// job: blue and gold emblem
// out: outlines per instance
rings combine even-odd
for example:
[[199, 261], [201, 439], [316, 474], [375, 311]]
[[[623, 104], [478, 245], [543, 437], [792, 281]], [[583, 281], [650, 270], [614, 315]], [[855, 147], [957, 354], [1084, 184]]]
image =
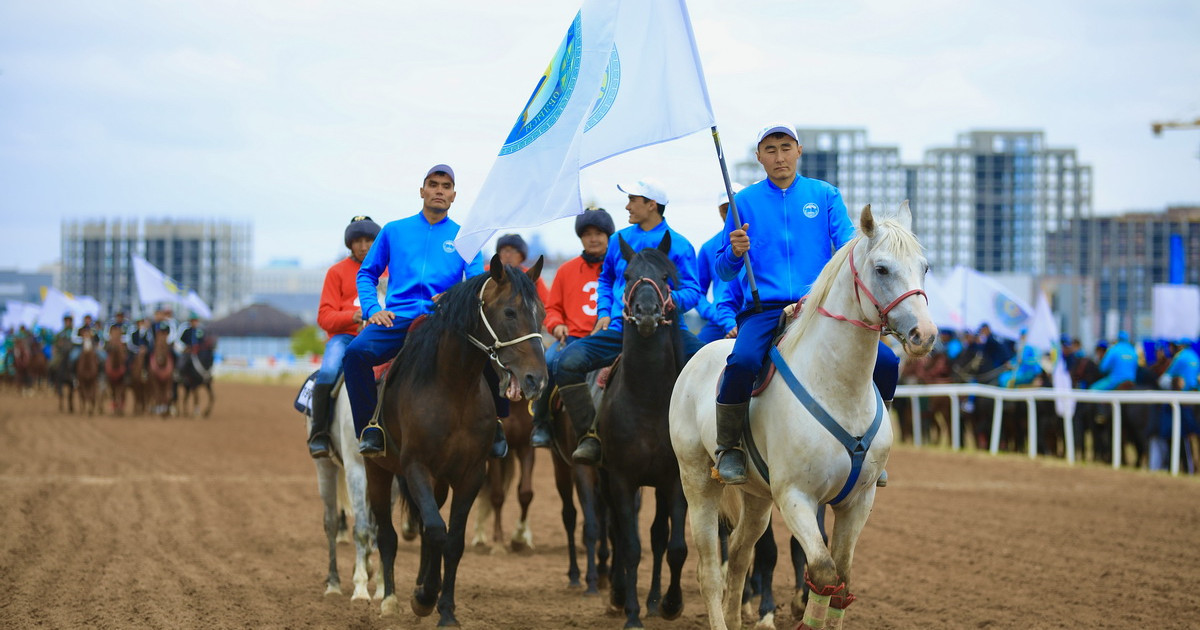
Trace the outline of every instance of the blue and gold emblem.
[[582, 35], [581, 14], [577, 14], [567, 33], [506, 140], [500, 152], [501, 156], [513, 153], [529, 145], [554, 125], [561, 115], [577, 84], [582, 55]]
[[994, 308], [996, 313], [1000, 318], [1002, 323], [1009, 328], [1015, 328], [1020, 326], [1029, 319], [1030, 315], [1015, 302], [999, 292], [994, 295]]
[[602, 82], [599, 94], [589, 114], [584, 131], [588, 131], [603, 119], [610, 109], [617, 96], [619, 90], [621, 74], [620, 61], [618, 51], [614, 44]]

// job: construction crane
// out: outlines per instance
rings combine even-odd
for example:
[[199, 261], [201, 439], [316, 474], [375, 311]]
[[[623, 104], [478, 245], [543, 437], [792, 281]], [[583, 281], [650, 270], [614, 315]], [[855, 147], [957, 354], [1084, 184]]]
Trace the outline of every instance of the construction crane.
[[1155, 136], [1159, 136], [1164, 129], [1189, 129], [1200, 128], [1200, 118], [1190, 121], [1173, 121], [1151, 122], [1151, 128]]

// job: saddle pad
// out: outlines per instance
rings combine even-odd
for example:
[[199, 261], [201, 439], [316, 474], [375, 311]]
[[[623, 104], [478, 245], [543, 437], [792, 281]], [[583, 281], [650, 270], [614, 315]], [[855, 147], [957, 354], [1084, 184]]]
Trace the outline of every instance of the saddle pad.
[[308, 415], [311, 411], [311, 407], [313, 391], [317, 371], [314, 371], [305, 381], [300, 389], [294, 402], [294, 408], [301, 413]]

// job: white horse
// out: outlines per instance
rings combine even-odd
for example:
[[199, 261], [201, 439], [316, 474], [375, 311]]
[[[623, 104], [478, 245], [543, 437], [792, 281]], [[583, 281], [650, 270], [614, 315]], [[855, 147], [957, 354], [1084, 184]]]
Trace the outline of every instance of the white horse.
[[[341, 595], [340, 580], [338, 575], [336, 549], [342, 506], [349, 502], [354, 522], [353, 538], [356, 548], [352, 601], [370, 601], [372, 597], [368, 589], [368, 582], [373, 573], [370, 563], [370, 556], [376, 544], [376, 526], [366, 503], [366, 481], [363, 457], [358, 453], [349, 398], [343, 386], [334, 390], [339, 394], [333, 401], [333, 419], [330, 429], [330, 437], [334, 456], [314, 460], [317, 469], [318, 485], [324, 506], [324, 527], [329, 547], [329, 570], [325, 595]], [[374, 599], [383, 599], [383, 580], [376, 580]], [[410, 536], [406, 531], [405, 538], [411, 540], [415, 533]], [[306, 417], [311, 427], [311, 412]]]
[[[766, 481], [754, 463], [748, 464], [749, 483], [726, 488], [710, 474], [716, 445], [715, 397], [718, 383], [733, 341], [709, 343], [687, 363], [674, 388], [670, 411], [671, 436], [690, 512], [692, 537], [700, 555], [699, 580], [711, 628], [741, 627], [740, 602], [754, 544], [768, 526], [772, 501], [778, 506], [790, 531], [798, 539], [808, 559], [808, 578], [812, 591], [801, 627], [840, 627], [845, 608], [854, 598], [848, 589], [854, 547], [871, 510], [879, 476], [884, 469], [893, 441], [890, 421], [879, 421], [886, 413], [871, 380], [881, 331], [896, 335], [910, 355], [928, 354], [936, 335], [922, 287], [928, 266], [920, 245], [911, 231], [911, 214], [905, 201], [897, 212], [875, 219], [868, 205], [860, 214], [859, 234], [836, 253], [817, 278], [799, 316], [791, 320], [776, 350], [791, 373], [782, 370], [763, 393], [751, 401], [748, 442], [751, 437], [768, 469]], [[718, 511], [723, 491], [743, 493], [742, 515], [730, 538], [727, 576], [723, 582], [718, 541]], [[876, 431], [854, 468], [850, 451], [795, 395], [786, 380], [797, 380], [850, 442]], [[829, 549], [823, 543], [815, 517], [820, 504], [831, 504], [836, 518]]]

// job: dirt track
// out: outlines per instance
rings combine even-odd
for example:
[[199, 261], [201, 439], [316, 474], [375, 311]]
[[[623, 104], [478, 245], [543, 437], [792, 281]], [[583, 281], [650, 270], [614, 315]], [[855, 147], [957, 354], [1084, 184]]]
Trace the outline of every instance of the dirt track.
[[[437, 618], [418, 619], [405, 609], [400, 619], [380, 620], [377, 603], [352, 605], [347, 597], [324, 597], [325, 552], [314, 470], [304, 450], [302, 419], [290, 406], [294, 387], [219, 382], [214, 417], [201, 420], [62, 416], [51, 398], [22, 398], [5, 388], [0, 397], [0, 628], [432, 628]], [[891, 486], [882, 491], [857, 549], [854, 590], [860, 599], [847, 612], [847, 628], [1195, 628], [1200, 622], [1200, 484], [1196, 479], [1004, 457], [897, 448], [889, 466]], [[566, 588], [565, 542], [548, 454], [541, 452], [532, 511], [536, 550], [530, 554], [467, 554], [460, 570], [457, 615], [464, 628], [620, 628], [624, 618], [604, 615], [604, 598], [585, 598]], [[708, 628], [698, 597], [694, 554], [685, 568], [685, 610], [680, 620], [645, 619], [646, 628]], [[398, 589], [406, 602], [417, 560], [417, 543], [402, 543], [397, 563]], [[344, 592], [350, 582], [352, 550], [343, 544], [340, 557]], [[779, 568], [775, 596], [785, 603], [793, 585]], [[515, 519], [515, 500], [504, 511], [507, 532]], [[776, 627], [796, 627], [785, 607]], [[775, 530], [782, 543], [786, 534], [778, 522]]]

